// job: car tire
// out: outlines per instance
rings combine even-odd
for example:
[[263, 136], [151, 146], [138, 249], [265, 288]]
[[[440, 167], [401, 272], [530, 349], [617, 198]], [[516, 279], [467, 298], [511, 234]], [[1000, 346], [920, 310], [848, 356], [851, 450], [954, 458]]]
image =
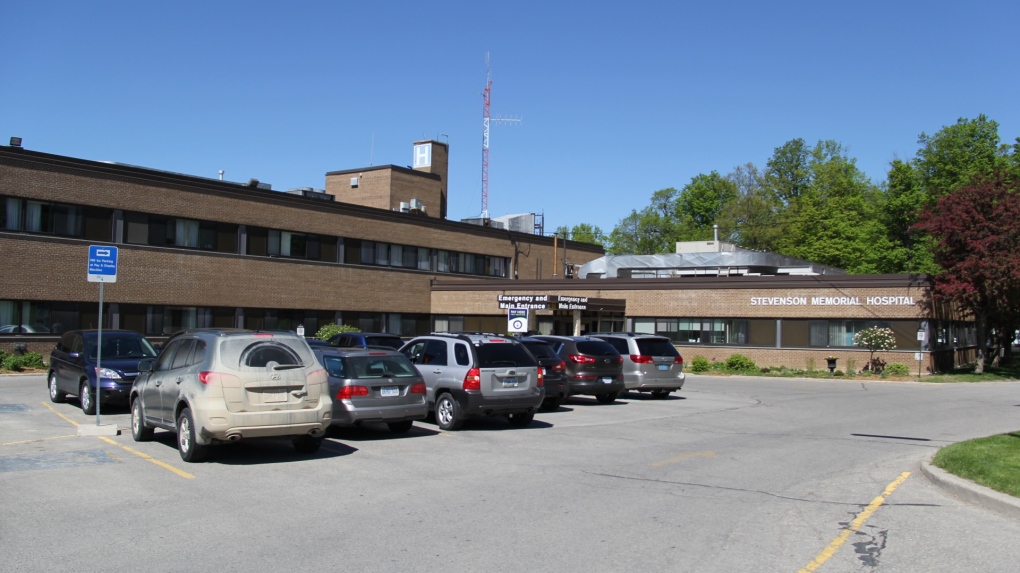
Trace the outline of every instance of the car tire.
[[408, 421], [393, 422], [387, 423], [388, 429], [393, 433], [407, 433], [413, 426], [413, 420], [406, 420]]
[[670, 390], [654, 390], [650, 393], [654, 399], [660, 399], [660, 400], [668, 398], [671, 392]]
[[522, 413], [508, 414], [508, 420], [511, 426], [517, 428], [522, 428], [528, 426], [534, 420], [534, 414], [530, 412], [524, 412]]
[[615, 402], [618, 397], [619, 392], [609, 392], [611, 393], [600, 394], [596, 395], [596, 398], [599, 403], [605, 404], [609, 404]]
[[208, 446], [204, 446], [197, 443], [195, 438], [197, 433], [192, 415], [189, 408], [184, 408], [178, 417], [177, 422], [177, 445], [182, 460], [189, 463], [193, 463], [201, 461], [207, 453]]
[[562, 402], [562, 399], [557, 397], [558, 398], [550, 398], [543, 401], [541, 408], [546, 411], [554, 411], [558, 410]]
[[305, 436], [296, 437], [292, 442], [294, 447], [297, 452], [304, 454], [312, 454], [319, 450], [323, 440], [321, 437]]
[[454, 397], [449, 392], [445, 392], [439, 396], [436, 402], [435, 409], [435, 416], [437, 424], [441, 430], [448, 431], [454, 431], [459, 429], [464, 423], [464, 416], [460, 405]]
[[87, 380], [83, 380], [79, 388], [79, 399], [82, 410], [85, 415], [94, 415], [96, 412], [96, 407], [95, 398], [96, 398], [90, 390], [89, 385]]
[[144, 421], [144, 413], [142, 405], [142, 401], [140, 397], [136, 397], [132, 402], [131, 407], [131, 430], [134, 441], [139, 442], [143, 442], [152, 440], [154, 432], [153, 428], [147, 426]]
[[49, 393], [51, 402], [56, 403], [63, 403], [66, 401], [67, 393], [60, 390], [59, 389], [55, 372], [51, 372], [49, 377], [48, 384]]

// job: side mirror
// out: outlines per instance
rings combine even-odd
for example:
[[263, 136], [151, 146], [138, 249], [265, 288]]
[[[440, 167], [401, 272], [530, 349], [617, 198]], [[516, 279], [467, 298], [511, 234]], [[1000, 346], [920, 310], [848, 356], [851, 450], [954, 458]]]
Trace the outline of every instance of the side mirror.
[[143, 359], [144, 360], [139, 361], [138, 366], [139, 372], [152, 372], [156, 361], [153, 358]]
[[68, 356], [73, 359], [77, 359], [80, 358], [80, 353], [76, 352], [72, 352], [68, 353]]

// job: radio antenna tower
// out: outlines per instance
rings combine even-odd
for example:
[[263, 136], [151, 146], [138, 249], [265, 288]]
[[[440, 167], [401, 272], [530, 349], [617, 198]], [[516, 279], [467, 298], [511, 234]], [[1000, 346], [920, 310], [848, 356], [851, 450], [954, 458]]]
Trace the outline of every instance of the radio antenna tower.
[[523, 120], [520, 118], [491, 118], [490, 114], [491, 94], [492, 83], [489, 62], [489, 54], [487, 51], [486, 56], [486, 63], [487, 73], [486, 86], [483, 91], [483, 129], [482, 152], [482, 186], [481, 219], [489, 219], [488, 204], [489, 139], [490, 122], [494, 119], [496, 123], [518, 123]]

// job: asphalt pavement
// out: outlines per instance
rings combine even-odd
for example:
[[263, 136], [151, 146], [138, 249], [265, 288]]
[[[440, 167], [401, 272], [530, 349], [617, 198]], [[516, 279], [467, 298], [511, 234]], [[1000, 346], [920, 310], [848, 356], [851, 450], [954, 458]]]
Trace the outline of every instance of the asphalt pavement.
[[[127, 430], [114, 437], [78, 437], [76, 425], [96, 423], [74, 403], [50, 404], [43, 376], [0, 376], [0, 542], [3, 571], [286, 571], [295, 570], [428, 571], [727, 571], [1016, 571], [1020, 558], [1020, 518], [966, 499], [926, 477], [922, 466], [939, 447], [966, 439], [1017, 430], [1020, 425], [1020, 383], [957, 384], [690, 376], [684, 390], [665, 401], [632, 394], [610, 406], [579, 397], [555, 412], [539, 414], [530, 428], [512, 429], [503, 418], [475, 418], [459, 432], [442, 432], [432, 423], [418, 422], [409, 434], [395, 436], [382, 427], [346, 429], [334, 434], [317, 454], [303, 456], [282, 440], [244, 442], [216, 448], [207, 463], [187, 464], [179, 459], [171, 433], [157, 431], [154, 442], [135, 443]], [[127, 408], [104, 408], [103, 422], [128, 427]]]

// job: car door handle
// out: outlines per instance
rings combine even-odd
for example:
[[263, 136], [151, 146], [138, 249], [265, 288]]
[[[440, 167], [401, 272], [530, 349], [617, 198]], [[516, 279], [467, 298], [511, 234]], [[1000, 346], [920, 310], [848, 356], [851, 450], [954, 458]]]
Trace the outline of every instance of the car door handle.
[[182, 383], [183, 379], [183, 377], [177, 377], [175, 381], [178, 385]]
[[154, 385], [157, 387], [161, 386], [162, 382], [161, 380], [157, 380]]

